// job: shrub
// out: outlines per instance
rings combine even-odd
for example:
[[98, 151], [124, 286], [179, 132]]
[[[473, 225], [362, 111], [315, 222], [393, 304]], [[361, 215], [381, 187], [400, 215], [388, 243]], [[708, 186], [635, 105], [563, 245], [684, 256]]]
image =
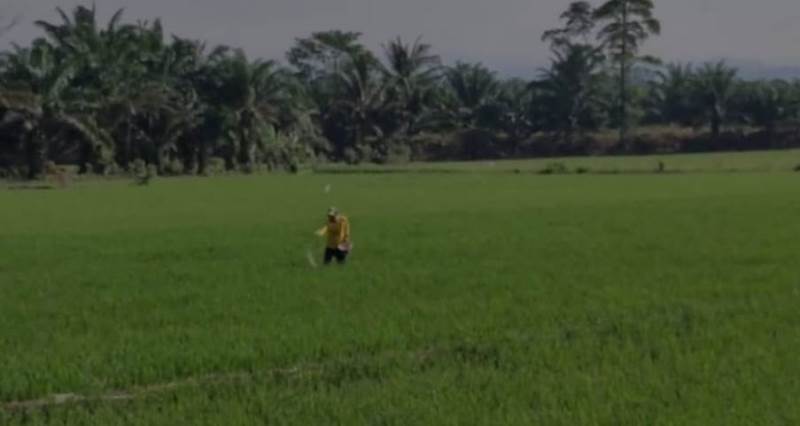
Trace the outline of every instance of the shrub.
[[166, 163], [164, 166], [164, 173], [168, 175], [179, 175], [183, 173], [184, 169], [183, 163], [179, 160], [175, 159]]
[[358, 158], [358, 162], [377, 162], [379, 159], [379, 153], [374, 150], [370, 145], [360, 145], [356, 147], [356, 150]]
[[360, 157], [356, 150], [350, 147], [349, 147], [344, 150], [343, 155], [343, 159], [346, 163], [351, 165], [355, 165], [360, 163]]
[[130, 167], [130, 171], [133, 176], [144, 176], [147, 172], [147, 165], [145, 161], [141, 159], [136, 159], [131, 163]]
[[46, 174], [51, 175], [58, 174], [59, 170], [58, 166], [52, 161], [46, 161], [44, 165], [44, 169]]
[[122, 174], [123, 170], [120, 166], [113, 162], [108, 164], [103, 167], [103, 174], [106, 176], [114, 176]]
[[568, 169], [566, 165], [560, 162], [552, 162], [547, 165], [540, 173], [545, 175], [560, 174], [565, 174], [569, 173]]
[[403, 164], [411, 161], [412, 153], [412, 149], [406, 144], [402, 142], [398, 142], [394, 141], [386, 146], [379, 147], [383, 149], [376, 150], [373, 156], [373, 161], [382, 164]]
[[218, 157], [210, 157], [207, 162], [204, 174], [209, 175], [215, 175], [224, 174], [226, 171], [226, 162], [224, 158]]
[[270, 171], [279, 170], [284, 170], [293, 173], [298, 173], [304, 165], [311, 164], [315, 162], [315, 154], [313, 149], [309, 146], [301, 142], [299, 138], [293, 137], [287, 137], [279, 136], [273, 144], [264, 151], [264, 159]]

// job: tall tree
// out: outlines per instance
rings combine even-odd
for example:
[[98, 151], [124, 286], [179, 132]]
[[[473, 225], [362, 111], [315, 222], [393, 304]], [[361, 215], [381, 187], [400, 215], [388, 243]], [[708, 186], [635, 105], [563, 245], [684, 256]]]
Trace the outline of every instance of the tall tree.
[[758, 126], [764, 129], [769, 143], [773, 142], [779, 124], [797, 119], [800, 111], [800, 99], [790, 83], [780, 80], [760, 81], [740, 83], [737, 99], [733, 101], [734, 107], [738, 113], [743, 115], [744, 120], [749, 124]]
[[568, 43], [576, 43], [576, 38], [584, 44], [589, 44], [589, 39], [596, 25], [594, 17], [594, 10], [591, 4], [586, 1], [575, 1], [570, 4], [565, 12], [560, 15], [560, 19], [565, 22], [563, 27], [546, 31], [542, 36], [542, 41], [548, 42], [555, 46], [562, 45]]
[[630, 69], [632, 64], [636, 59], [642, 43], [653, 35], [659, 35], [661, 31], [661, 23], [653, 16], [654, 0], [609, 0], [594, 11], [594, 19], [601, 24], [605, 24], [598, 33], [598, 37], [611, 54], [611, 58], [619, 68], [619, 110], [620, 118], [619, 133], [620, 143], [626, 143], [628, 128], [628, 88]]
[[99, 160], [107, 155], [102, 151], [111, 145], [111, 139], [107, 132], [98, 126], [95, 118], [98, 104], [90, 92], [81, 87], [71, 84], [80, 67], [73, 62], [59, 61], [55, 49], [42, 40], [38, 40], [33, 47], [28, 49], [16, 48], [15, 52], [7, 57], [6, 69], [2, 77], [3, 94], [0, 98], [0, 106], [23, 116], [27, 121], [25, 139], [28, 178], [34, 178], [42, 174], [45, 161], [51, 158], [57, 148], [63, 151], [73, 149], [68, 143], [77, 139], [81, 145], [91, 147], [92, 159]]
[[698, 70], [695, 82], [695, 94], [698, 104], [702, 106], [705, 111], [710, 124], [712, 137], [717, 138], [720, 133], [720, 129], [727, 116], [731, 99], [734, 93], [737, 73], [737, 69], [727, 66], [723, 61], [713, 64], [705, 64], [702, 68]]
[[224, 108], [232, 126], [226, 132], [229, 143], [227, 155], [227, 166], [232, 169], [237, 162], [247, 171], [252, 170], [257, 160], [256, 153], [263, 152], [274, 139], [282, 104], [287, 101], [287, 94], [284, 88], [285, 73], [272, 61], [257, 61], [251, 62], [241, 50], [218, 49], [211, 56], [217, 103]]
[[499, 128], [507, 135], [509, 143], [509, 155], [517, 155], [520, 143], [537, 129], [537, 117], [534, 111], [536, 100], [528, 82], [520, 79], [511, 79], [502, 83], [497, 102], [499, 109]]
[[408, 136], [418, 133], [421, 129], [420, 120], [433, 104], [435, 86], [440, 76], [440, 56], [431, 53], [432, 47], [418, 39], [412, 44], [407, 44], [399, 37], [383, 47], [387, 64], [385, 68], [389, 102], [393, 104], [398, 130]]
[[599, 124], [597, 109], [601, 104], [600, 89], [603, 76], [601, 68], [604, 58], [600, 50], [589, 45], [567, 43], [553, 48], [553, 62], [550, 68], [542, 71], [540, 80], [534, 82], [531, 86], [537, 93], [537, 101], [550, 126], [562, 134], [563, 138], [570, 144], [574, 132], [581, 129], [595, 127]]
[[370, 136], [383, 136], [383, 132], [378, 123], [378, 117], [386, 106], [386, 83], [382, 78], [378, 62], [372, 56], [355, 54], [351, 58], [345, 67], [337, 73], [337, 84], [341, 90], [339, 99], [334, 103], [335, 107], [346, 119], [346, 123], [349, 133], [349, 142], [356, 147], [361, 147]]
[[695, 79], [695, 73], [691, 64], [674, 63], [666, 65], [663, 69], [657, 71], [654, 79], [648, 83], [649, 87], [647, 100], [648, 114], [653, 120], [664, 123], [688, 126], [695, 124], [698, 111], [695, 100], [692, 96]]
[[340, 107], [342, 94], [341, 73], [351, 71], [346, 69], [354, 58], [368, 57], [374, 62], [373, 54], [360, 42], [360, 33], [335, 30], [334, 31], [316, 32], [306, 38], [297, 39], [294, 45], [287, 54], [287, 59], [297, 78], [305, 86], [302, 91], [315, 107], [314, 117], [323, 135], [333, 145], [336, 156], [341, 156], [344, 147], [351, 144], [352, 129], [347, 123], [347, 118]]
[[490, 115], [495, 106], [501, 88], [501, 84], [495, 73], [479, 63], [473, 64], [459, 62], [445, 71], [445, 95], [441, 108], [449, 125], [466, 129], [479, 127], [486, 122], [485, 118]]
[[297, 72], [301, 80], [307, 83], [330, 79], [340, 71], [352, 57], [369, 54], [368, 50], [359, 42], [362, 33], [333, 30], [332, 31], [316, 32], [309, 37], [297, 39], [294, 46], [289, 50], [286, 56], [289, 63]]
[[[73, 71], [71, 86], [82, 88], [84, 100], [93, 99], [95, 111], [104, 112], [109, 102], [115, 99], [128, 87], [127, 78], [141, 71], [141, 66], [132, 60], [136, 55], [136, 47], [130, 42], [134, 35], [134, 26], [121, 25], [123, 10], [117, 10], [105, 26], [101, 27], [95, 7], [76, 6], [70, 14], [60, 8], [56, 9], [62, 19], [59, 23], [36, 21], [36, 25], [44, 31], [46, 37], [42, 42], [50, 45], [57, 61], [70, 64]], [[86, 141], [80, 149], [81, 157], [80, 161], [82, 171], [86, 171], [86, 164], [93, 163], [97, 167], [96, 147]], [[92, 114], [100, 126], [105, 127], [102, 114]], [[110, 152], [114, 146], [105, 146], [103, 150]]]

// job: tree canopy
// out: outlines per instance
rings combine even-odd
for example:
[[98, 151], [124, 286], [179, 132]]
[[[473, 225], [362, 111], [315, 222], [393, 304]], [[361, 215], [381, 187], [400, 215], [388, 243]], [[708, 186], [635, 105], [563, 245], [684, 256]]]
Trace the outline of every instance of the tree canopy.
[[[461, 62], [444, 65], [434, 46], [422, 39], [389, 39], [377, 53], [363, 45], [360, 33], [336, 30], [317, 32], [296, 40], [286, 53], [285, 62], [251, 58], [238, 49], [167, 35], [160, 20], [130, 22], [121, 9], [107, 22], [99, 22], [95, 7], [79, 6], [70, 11], [57, 9], [59, 20], [35, 22], [42, 35], [26, 46], [16, 46], [0, 55], [0, 175], [33, 178], [44, 175], [52, 165], [75, 165], [81, 173], [141, 173], [149, 168], [160, 174], [205, 174], [227, 171], [292, 170], [320, 161], [375, 162], [521, 156], [547, 152], [590, 153], [586, 134], [618, 126], [623, 143], [629, 128], [638, 124], [708, 128], [711, 140], [722, 139], [725, 126], [760, 127], [771, 141], [780, 137], [780, 127], [799, 122], [800, 83], [788, 81], [742, 81], [726, 63], [663, 65], [641, 54], [643, 41], [661, 32], [651, 0], [610, 0], [596, 6], [587, 1], [573, 1], [559, 18], [562, 25], [543, 33], [542, 40], [550, 44], [551, 64], [537, 71], [532, 66], [530, 79], [505, 79], [485, 64]], [[634, 149], [626, 143], [616, 149]]]

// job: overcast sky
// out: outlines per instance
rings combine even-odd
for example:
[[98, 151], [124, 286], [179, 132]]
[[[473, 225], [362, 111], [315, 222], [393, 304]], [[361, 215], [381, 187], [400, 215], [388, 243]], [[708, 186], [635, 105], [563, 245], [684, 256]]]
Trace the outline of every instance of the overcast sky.
[[[412, 39], [422, 35], [448, 63], [459, 59], [483, 62], [506, 73], [524, 75], [547, 63], [548, 49], [538, 40], [542, 32], [557, 25], [557, 17], [570, 0], [95, 0], [100, 15], [105, 21], [116, 9], [125, 8], [127, 21], [161, 17], [168, 32], [191, 38], [204, 39], [212, 43], [243, 47], [250, 55], [281, 60], [294, 39], [318, 30], [339, 29], [363, 32], [366, 44], [377, 50], [383, 42], [397, 36]], [[748, 61], [774, 66], [800, 66], [800, 0], [656, 0], [656, 15], [663, 23], [663, 35], [649, 43], [646, 52], [671, 60], [698, 61], [713, 58], [730, 58], [735, 62]], [[58, 20], [54, 9], [58, 6], [67, 9], [92, 1], [64, 0], [1, 0], [3, 16], [20, 15], [21, 23], [5, 36], [6, 41], [26, 42], [40, 33], [31, 25], [35, 19]]]

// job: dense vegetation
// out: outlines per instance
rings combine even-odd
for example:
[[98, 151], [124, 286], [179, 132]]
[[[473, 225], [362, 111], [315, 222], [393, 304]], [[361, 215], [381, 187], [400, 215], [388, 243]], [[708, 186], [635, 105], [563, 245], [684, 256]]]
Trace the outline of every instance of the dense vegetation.
[[[44, 36], [4, 54], [0, 63], [0, 174], [33, 179], [64, 164], [76, 165], [81, 173], [115, 173], [206, 174], [224, 170], [295, 169], [313, 161], [379, 162], [517, 157], [535, 155], [731, 149], [775, 148], [798, 144], [799, 81], [742, 81], [726, 63], [661, 65], [657, 59], [639, 55], [642, 43], [662, 29], [652, 13], [653, 0], [610, 0], [596, 7], [583, 1], [572, 3], [561, 17], [563, 26], [547, 31], [541, 39], [552, 47], [552, 64], [530, 80], [502, 78], [478, 62], [443, 65], [429, 43], [396, 39], [386, 43], [381, 53], [371, 52], [361, 43], [359, 33], [336, 31], [319, 32], [297, 41], [286, 54], [287, 64], [249, 58], [241, 51], [225, 46], [209, 48], [202, 42], [165, 35], [160, 21], [124, 23], [121, 10], [106, 24], [98, 22], [94, 8], [79, 6], [71, 14], [59, 9], [61, 22], [37, 22]], [[644, 132], [630, 131], [638, 126], [648, 126]], [[618, 136], [609, 136], [612, 128], [620, 129]]]

